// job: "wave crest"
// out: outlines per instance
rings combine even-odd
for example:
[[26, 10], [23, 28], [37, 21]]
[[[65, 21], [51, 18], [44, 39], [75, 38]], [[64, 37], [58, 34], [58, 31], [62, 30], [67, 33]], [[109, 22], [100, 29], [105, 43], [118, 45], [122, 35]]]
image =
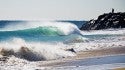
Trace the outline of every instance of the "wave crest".
[[54, 35], [68, 35], [73, 33], [80, 34], [80, 32], [79, 28], [75, 25], [71, 23], [63, 22], [27, 22], [27, 23], [13, 24], [15, 25], [12, 24], [8, 25], [1, 29], [0, 30], [1, 30], [0, 33], [1, 31], [4, 32], [11, 32], [12, 35], [13, 33], [16, 34], [31, 34], [32, 35], [36, 34], [47, 35], [51, 35], [49, 36]]

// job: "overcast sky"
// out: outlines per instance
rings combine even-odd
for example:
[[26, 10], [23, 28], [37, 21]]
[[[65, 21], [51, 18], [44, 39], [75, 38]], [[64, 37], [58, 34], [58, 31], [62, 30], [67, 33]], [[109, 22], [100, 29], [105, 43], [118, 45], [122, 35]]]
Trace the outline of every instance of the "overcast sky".
[[125, 12], [125, 0], [0, 0], [0, 19], [47, 19], [64, 20], [88, 20], [93, 18], [97, 18], [98, 15], [108, 12], [110, 12], [113, 7], [117, 13], [118, 11], [122, 12]]

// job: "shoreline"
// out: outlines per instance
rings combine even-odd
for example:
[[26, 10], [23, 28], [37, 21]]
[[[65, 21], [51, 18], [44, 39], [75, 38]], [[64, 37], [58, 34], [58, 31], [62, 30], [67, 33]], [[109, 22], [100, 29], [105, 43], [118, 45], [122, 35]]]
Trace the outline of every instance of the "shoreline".
[[124, 68], [116, 68], [112, 70], [125, 70], [125, 66]]
[[80, 52], [77, 53], [77, 58], [76, 56], [77, 59], [86, 58], [95, 57], [104, 56], [117, 55], [121, 54], [125, 54], [125, 46], [121, 47], [117, 47], [109, 48], [100, 49], [92, 50], [88, 51]]
[[84, 61], [84, 59], [93, 58], [97, 58], [109, 56], [120, 55], [125, 55], [125, 47], [114, 47], [112, 48], [98, 49], [97, 50], [85, 51], [80, 52], [76, 53], [77, 55], [73, 57], [69, 57], [61, 59], [56, 60], [42, 61], [46, 63], [43, 64], [43, 63], [39, 66], [43, 66], [48, 67], [50, 66], [51, 67], [55, 66], [53, 67], [58, 66], [64, 64], [64, 63], [74, 61], [83, 59]]
[[[13, 56], [8, 59], [4, 61], [0, 61], [1, 65], [0, 63], [0, 69], [1, 69], [5, 70], [10, 68], [11, 66], [12, 70], [23, 70], [27, 69], [38, 70], [57, 70], [64, 67], [64, 68], [67, 67], [65, 68], [69, 67], [71, 69], [73, 68], [71, 67], [75, 68], [86, 68], [86, 63], [85, 61], [87, 60], [88, 61], [89, 59], [93, 59], [89, 62], [93, 62], [92, 63], [97, 60], [97, 61], [98, 63], [93, 64], [96, 66], [96, 64], [100, 63], [98, 62], [98, 60], [103, 59], [104, 61], [102, 62], [108, 61], [104, 59], [111, 56], [114, 60], [114, 57], [116, 60], [116, 57], [123, 58], [123, 55], [125, 59], [125, 46], [121, 47], [116, 47], [110, 48], [100, 49], [88, 51], [80, 52], [75, 53], [77, 54], [77, 55], [73, 57], [69, 57], [60, 59], [53, 60], [39, 61], [27, 61]], [[125, 63], [121, 66], [120, 67], [119, 63], [117, 67], [119, 68], [124, 68], [125, 66], [123, 66]], [[79, 66], [79, 60], [80, 62], [80, 63], [84, 63], [85, 65], [81, 66]], [[74, 66], [72, 66], [74, 62], [77, 62]], [[114, 68], [113, 68], [110, 70], [117, 69], [116, 67]], [[89, 63], [90, 65], [92, 64], [90, 63]], [[88, 68], [90, 67], [88, 66], [87, 66]], [[62, 68], [61, 70], [63, 70]], [[80, 69], [82, 70], [84, 69]], [[67, 64], [69, 65], [66, 65]]]

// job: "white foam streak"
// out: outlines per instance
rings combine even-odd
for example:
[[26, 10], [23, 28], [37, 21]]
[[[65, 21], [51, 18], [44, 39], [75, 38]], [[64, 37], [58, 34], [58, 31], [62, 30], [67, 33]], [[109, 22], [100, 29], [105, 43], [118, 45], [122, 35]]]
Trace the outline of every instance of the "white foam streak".
[[115, 42], [107, 43], [109, 42], [105, 43], [106, 42], [102, 43], [104, 42], [100, 43], [95, 42], [87, 43], [75, 43], [74, 45], [75, 47], [74, 48], [76, 52], [83, 51], [95, 50], [99, 49], [103, 49], [117, 47], [121, 47], [125, 46], [125, 41], [118, 41], [120, 42]]
[[85, 31], [80, 32], [84, 35], [97, 35], [101, 34], [99, 35], [107, 34], [105, 35], [118, 34], [125, 34], [125, 28], [121, 29], [111, 29], [101, 30], [97, 30]]

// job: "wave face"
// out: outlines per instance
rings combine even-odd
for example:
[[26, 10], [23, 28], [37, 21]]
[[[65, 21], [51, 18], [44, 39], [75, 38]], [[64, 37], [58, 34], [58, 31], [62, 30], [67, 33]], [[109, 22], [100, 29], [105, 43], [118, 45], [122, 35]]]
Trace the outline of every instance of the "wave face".
[[48, 36], [54, 36], [61, 35], [65, 35], [63, 31], [62, 31], [56, 27], [53, 27], [50, 26], [46, 27], [42, 27], [32, 28], [21, 30], [7, 31], [2, 31], [1, 34], [7, 35], [5, 34], [14, 35], [19, 35], [17, 36], [22, 35], [30, 35], [34, 36], [35, 35]]
[[6, 40], [10, 39], [14, 37], [23, 38], [24, 40], [35, 41], [63, 41], [71, 38], [71, 40], [74, 36], [76, 38], [81, 36], [80, 33], [81, 35], [79, 28], [74, 24], [67, 22], [57, 22], [55, 21], [51, 22], [53, 21], [49, 22], [37, 21], [12, 21], [14, 22], [10, 21], [6, 22], [5, 21], [1, 23], [0, 24], [0, 39], [2, 40]]

